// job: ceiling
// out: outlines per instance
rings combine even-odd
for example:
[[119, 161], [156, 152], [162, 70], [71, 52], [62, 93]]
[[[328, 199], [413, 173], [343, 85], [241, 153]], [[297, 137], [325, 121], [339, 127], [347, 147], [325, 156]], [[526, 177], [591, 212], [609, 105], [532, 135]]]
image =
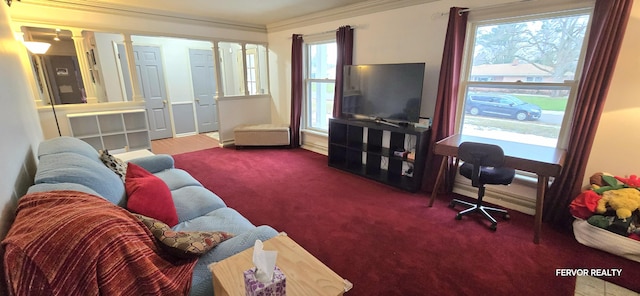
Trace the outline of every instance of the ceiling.
[[328, 10], [365, 2], [381, 2], [377, 0], [186, 0], [182, 1], [168, 0], [91, 0], [54, 0], [58, 2], [72, 2], [76, 4], [101, 7], [115, 8], [123, 10], [161, 14], [178, 15], [203, 19], [211, 19], [265, 26], [269, 24]]
[[29, 18], [29, 6], [58, 8], [100, 13], [133, 16], [146, 16], [150, 18], [162, 18], [167, 17], [179, 22], [203, 22], [223, 27], [260, 31], [274, 31], [338, 19], [437, 1], [440, 0], [186, 0], [180, 1], [168, 0], [21, 0], [20, 6], [25, 8], [23, 15], [19, 12], [15, 13], [18, 19], [22, 17]]

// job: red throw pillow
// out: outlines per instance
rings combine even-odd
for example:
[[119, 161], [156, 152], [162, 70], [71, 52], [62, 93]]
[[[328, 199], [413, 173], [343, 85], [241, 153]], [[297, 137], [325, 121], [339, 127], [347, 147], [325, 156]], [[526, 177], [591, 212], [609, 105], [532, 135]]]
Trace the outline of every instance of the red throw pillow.
[[175, 226], [178, 222], [178, 218], [175, 206], [171, 194], [171, 192], [167, 185], [160, 179], [136, 164], [129, 163], [127, 167], [125, 186], [128, 198], [127, 205], [128, 210], [143, 215], [159, 220], [171, 227]]

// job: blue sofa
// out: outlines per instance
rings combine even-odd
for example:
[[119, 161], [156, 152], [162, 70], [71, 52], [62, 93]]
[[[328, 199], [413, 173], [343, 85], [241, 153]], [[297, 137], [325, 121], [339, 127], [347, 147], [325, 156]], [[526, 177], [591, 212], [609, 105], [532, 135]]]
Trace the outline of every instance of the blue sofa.
[[[212, 278], [208, 265], [226, 258], [253, 246], [256, 239], [266, 240], [277, 235], [277, 231], [266, 225], [257, 227], [232, 208], [227, 207], [222, 199], [204, 187], [186, 171], [175, 168], [173, 158], [168, 155], [154, 155], [130, 160], [130, 162], [137, 164], [161, 179], [168, 185], [177, 211], [178, 223], [172, 229], [176, 231], [226, 231], [234, 234], [235, 236], [221, 243], [213, 249], [199, 258], [194, 269], [191, 285], [190, 295], [213, 295]], [[29, 193], [57, 190], [75, 190], [100, 196], [124, 208], [127, 199], [124, 184], [118, 175], [104, 165], [100, 159], [99, 154], [93, 147], [79, 139], [68, 137], [59, 137], [41, 143], [38, 150], [38, 167], [33, 186], [29, 188]]]

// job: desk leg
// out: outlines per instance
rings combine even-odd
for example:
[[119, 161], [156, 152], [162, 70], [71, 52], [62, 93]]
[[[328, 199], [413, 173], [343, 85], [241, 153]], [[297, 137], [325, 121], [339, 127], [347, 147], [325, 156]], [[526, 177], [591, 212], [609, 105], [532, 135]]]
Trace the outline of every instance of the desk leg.
[[538, 245], [540, 240], [540, 235], [542, 223], [542, 218], [544, 198], [547, 187], [548, 181], [548, 177], [544, 176], [538, 175], [537, 189], [536, 204], [534, 222], [534, 237], [533, 242]]
[[437, 177], [431, 196], [430, 202], [429, 203], [429, 207], [432, 207], [436, 197], [437, 193], [438, 190], [442, 182], [442, 178], [444, 177], [445, 168], [448, 161], [448, 156], [444, 156], [443, 155], [441, 164]]

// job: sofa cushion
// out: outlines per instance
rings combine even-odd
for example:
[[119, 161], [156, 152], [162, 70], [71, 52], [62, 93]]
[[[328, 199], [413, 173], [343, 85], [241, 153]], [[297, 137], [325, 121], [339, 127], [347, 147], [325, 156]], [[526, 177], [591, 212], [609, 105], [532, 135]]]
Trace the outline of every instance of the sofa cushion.
[[90, 188], [106, 199], [115, 204], [120, 204], [125, 198], [125, 189], [122, 180], [99, 160], [96, 152], [96, 161], [80, 154], [67, 152], [53, 154], [45, 154], [40, 157], [38, 168], [34, 181], [35, 184], [48, 183], [46, 184], [73, 183], [83, 185]]
[[174, 231], [166, 224], [158, 220], [138, 214], [134, 214], [152, 233], [157, 240], [162, 243], [161, 247], [176, 257], [185, 258], [191, 258], [198, 257], [206, 253], [222, 242], [232, 237], [234, 234], [218, 231], [208, 231], [182, 232]]
[[38, 156], [39, 158], [45, 155], [55, 154], [60, 153], [66, 152], [70, 152], [78, 154], [85, 156], [94, 161], [99, 162], [99, 155], [97, 150], [87, 143], [77, 138], [70, 137], [66, 136], [61, 136], [63, 137], [54, 138], [43, 142], [39, 145], [38, 150]]
[[92, 189], [86, 186], [80, 184], [74, 183], [62, 183], [52, 184], [42, 183], [40, 184], [36, 184], [29, 187], [27, 194], [36, 193], [36, 192], [57, 191], [63, 190], [68, 191], [68, 190], [72, 191], [77, 191], [86, 193], [98, 196], [101, 196]]
[[196, 218], [178, 224], [172, 228], [176, 231], [223, 231], [238, 234], [243, 233], [256, 227], [252, 223], [234, 209], [226, 207], [218, 209]]
[[203, 215], [220, 208], [226, 207], [226, 205], [222, 199], [207, 189], [201, 186], [187, 186], [174, 190], [171, 192], [178, 217], [178, 223], [183, 222]]
[[127, 162], [134, 163], [142, 167], [146, 170], [154, 174], [165, 170], [174, 169], [174, 160], [172, 156], [165, 154], [157, 154], [159, 155], [154, 155], [142, 157], [131, 159]]
[[118, 158], [110, 154], [108, 150], [101, 150], [99, 157], [102, 162], [111, 170], [115, 173], [121, 178], [123, 182], [125, 181], [127, 164]]
[[194, 178], [187, 172], [181, 169], [173, 169], [169, 170], [166, 170], [153, 174], [164, 181], [171, 190], [175, 190], [187, 186], [202, 186], [201, 183]]
[[178, 219], [175, 206], [169, 189], [163, 181], [141, 167], [133, 163], [129, 163], [127, 169], [126, 180], [125, 185], [128, 198], [127, 203], [127, 207], [130, 211], [157, 219], [171, 226], [178, 224]]

